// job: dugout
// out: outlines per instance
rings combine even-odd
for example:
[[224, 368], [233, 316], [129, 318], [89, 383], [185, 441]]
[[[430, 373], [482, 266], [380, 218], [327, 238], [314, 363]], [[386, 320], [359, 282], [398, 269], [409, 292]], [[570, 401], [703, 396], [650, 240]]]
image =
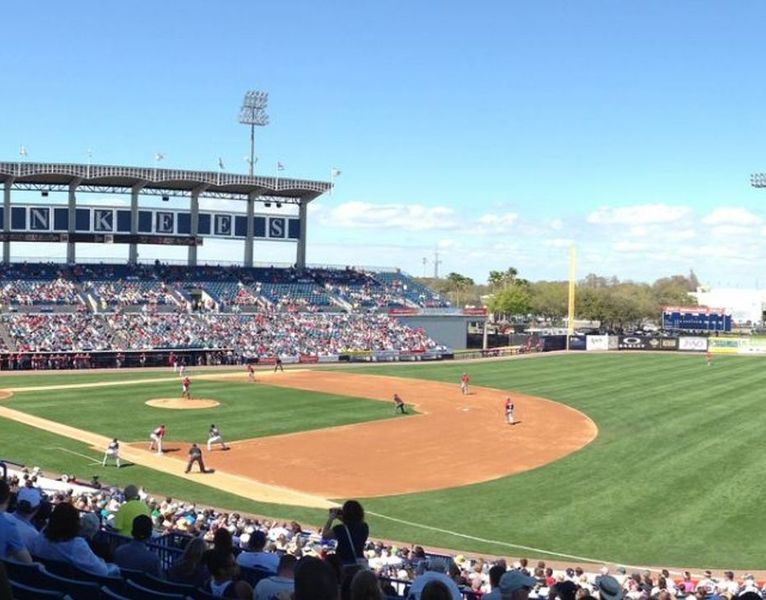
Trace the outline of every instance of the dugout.
[[405, 315], [395, 315], [399, 321], [411, 328], [422, 328], [428, 336], [439, 344], [455, 350], [462, 350], [469, 348], [468, 337], [469, 326], [483, 328], [486, 321], [486, 315], [468, 314], [464, 312], [454, 313], [441, 312], [436, 314], [424, 311], [417, 314]]

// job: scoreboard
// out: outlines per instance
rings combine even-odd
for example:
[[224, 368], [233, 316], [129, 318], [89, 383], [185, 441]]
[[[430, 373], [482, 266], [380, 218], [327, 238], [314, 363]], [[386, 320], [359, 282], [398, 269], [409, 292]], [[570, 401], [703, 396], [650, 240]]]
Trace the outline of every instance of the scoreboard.
[[693, 331], [722, 331], [727, 332], [732, 330], [732, 319], [725, 309], [719, 308], [712, 308], [704, 306], [690, 307], [668, 306], [662, 308], [662, 323], [663, 329], [670, 330]]

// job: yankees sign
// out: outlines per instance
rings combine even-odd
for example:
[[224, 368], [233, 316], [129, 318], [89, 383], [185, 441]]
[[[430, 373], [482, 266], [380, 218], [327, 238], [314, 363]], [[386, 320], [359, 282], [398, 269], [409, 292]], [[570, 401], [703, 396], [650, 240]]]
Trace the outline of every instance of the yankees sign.
[[[115, 234], [131, 234], [167, 236], [193, 236], [190, 210], [147, 208], [139, 209], [136, 232], [131, 231], [131, 211], [125, 207], [77, 206], [74, 216], [74, 233]], [[0, 205], [0, 230], [4, 229], [7, 218], [12, 233], [64, 233], [69, 231], [70, 216], [68, 207], [60, 205], [12, 205], [9, 216], [5, 214], [4, 208]], [[227, 239], [246, 239], [248, 229], [247, 215], [242, 213], [200, 211], [196, 236]], [[298, 241], [300, 235], [300, 219], [290, 216], [255, 215], [252, 220], [253, 237], [258, 240]]]

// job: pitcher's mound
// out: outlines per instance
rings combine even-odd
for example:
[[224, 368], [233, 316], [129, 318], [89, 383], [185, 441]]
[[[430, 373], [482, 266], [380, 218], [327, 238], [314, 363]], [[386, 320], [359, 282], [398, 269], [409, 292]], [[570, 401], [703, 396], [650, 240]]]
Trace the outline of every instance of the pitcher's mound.
[[146, 404], [153, 407], [169, 409], [186, 410], [211, 408], [219, 405], [219, 402], [211, 399], [195, 399], [165, 398], [159, 398], [146, 401]]
[[0, 400], [4, 400], [11, 397], [14, 394], [8, 390], [4, 390], [0, 389]]

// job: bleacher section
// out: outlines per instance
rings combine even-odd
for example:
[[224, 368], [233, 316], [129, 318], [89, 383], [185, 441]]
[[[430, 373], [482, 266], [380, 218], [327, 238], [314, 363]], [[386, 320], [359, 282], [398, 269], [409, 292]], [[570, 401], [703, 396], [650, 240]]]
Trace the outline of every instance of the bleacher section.
[[379, 272], [370, 274], [392, 294], [399, 294], [414, 306], [429, 308], [445, 308], [450, 306], [449, 302], [434, 291], [419, 283], [412, 278], [400, 272]]

